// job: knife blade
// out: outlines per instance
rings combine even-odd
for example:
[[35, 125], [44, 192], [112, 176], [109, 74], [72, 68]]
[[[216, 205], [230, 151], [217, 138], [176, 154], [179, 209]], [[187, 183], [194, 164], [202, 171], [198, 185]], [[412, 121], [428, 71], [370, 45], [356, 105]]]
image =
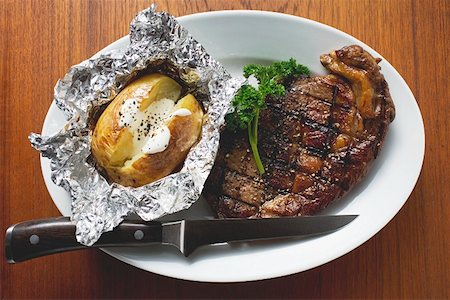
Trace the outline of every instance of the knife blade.
[[[218, 243], [280, 238], [319, 235], [335, 231], [353, 221], [358, 216], [354, 215], [334, 215], [330, 216], [308, 216], [262, 219], [216, 219], [182, 220], [170, 222], [148, 221], [124, 221], [112, 231], [104, 233], [92, 247], [145, 246], [153, 244], [168, 244], [176, 247], [187, 257], [199, 247]], [[5, 253], [8, 263], [15, 263], [46, 255], [73, 250], [90, 248], [78, 243], [75, 236], [76, 226], [66, 217], [27, 221], [13, 225], [7, 229], [5, 236]]]

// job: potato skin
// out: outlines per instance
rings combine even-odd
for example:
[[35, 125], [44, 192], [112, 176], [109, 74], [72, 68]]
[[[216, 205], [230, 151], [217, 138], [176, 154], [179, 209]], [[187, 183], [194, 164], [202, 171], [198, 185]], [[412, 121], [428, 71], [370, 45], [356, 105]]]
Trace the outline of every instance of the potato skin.
[[[93, 134], [92, 143], [92, 152], [99, 166], [105, 170], [109, 180], [125, 186], [138, 187], [155, 181], [168, 175], [183, 162], [191, 147], [197, 142], [202, 128], [203, 112], [195, 97], [190, 94], [179, 100], [173, 110], [185, 108], [192, 112], [189, 116], [174, 116], [165, 123], [170, 132], [170, 138], [168, 146], [164, 151], [152, 154], [146, 154], [135, 148], [133, 144], [133, 135], [128, 129], [119, 127], [119, 114], [123, 101], [133, 96], [133, 90], [146, 86], [150, 93], [156, 94], [146, 83], [154, 78], [149, 78], [139, 79], [128, 86], [113, 100], [100, 117]], [[156, 74], [160, 77], [165, 75]], [[144, 99], [148, 104], [148, 99]]]

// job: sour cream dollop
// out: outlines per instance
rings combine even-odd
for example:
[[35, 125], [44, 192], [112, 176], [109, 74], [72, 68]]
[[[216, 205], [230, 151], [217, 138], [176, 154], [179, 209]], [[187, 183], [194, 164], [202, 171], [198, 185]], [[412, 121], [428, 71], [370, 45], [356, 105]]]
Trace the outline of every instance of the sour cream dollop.
[[175, 104], [175, 100], [164, 98], [153, 102], [144, 110], [140, 111], [141, 101], [135, 98], [130, 98], [123, 102], [119, 114], [119, 126], [122, 128], [126, 127], [133, 134], [133, 145], [143, 153], [148, 154], [152, 154], [164, 151], [168, 146], [171, 136], [169, 128], [165, 125], [168, 120], [175, 116], [187, 116], [193, 113], [187, 109], [183, 108], [173, 111]]

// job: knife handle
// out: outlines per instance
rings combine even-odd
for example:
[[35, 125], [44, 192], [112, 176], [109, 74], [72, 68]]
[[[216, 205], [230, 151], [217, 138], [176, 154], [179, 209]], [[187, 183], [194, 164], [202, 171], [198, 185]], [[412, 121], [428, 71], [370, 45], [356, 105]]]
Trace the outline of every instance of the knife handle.
[[[9, 263], [21, 262], [29, 259], [51, 254], [86, 248], [91, 248], [78, 243], [75, 235], [76, 227], [66, 216], [58, 218], [52, 218], [22, 222], [12, 226], [7, 229], [5, 237], [5, 252], [6, 258]], [[149, 244], [162, 241], [162, 231], [161, 222], [124, 221], [112, 231], [104, 233], [101, 237], [92, 247], [132, 246]]]

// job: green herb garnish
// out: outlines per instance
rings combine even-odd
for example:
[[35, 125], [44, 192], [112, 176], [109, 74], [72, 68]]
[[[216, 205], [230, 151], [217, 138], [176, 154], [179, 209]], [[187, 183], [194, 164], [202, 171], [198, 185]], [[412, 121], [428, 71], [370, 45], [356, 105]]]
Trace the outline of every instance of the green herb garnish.
[[258, 82], [258, 88], [248, 85], [243, 85], [237, 93], [232, 103], [235, 109], [233, 113], [226, 115], [227, 127], [231, 130], [235, 131], [247, 128], [248, 132], [249, 141], [257, 167], [261, 175], [265, 172], [264, 167], [260, 158], [257, 145], [258, 137], [258, 126], [260, 110], [266, 108], [265, 100], [267, 96], [282, 96], [285, 92], [285, 88], [281, 83], [282, 80], [289, 77], [303, 74], [308, 75], [310, 72], [308, 68], [302, 65], [297, 64], [295, 59], [292, 58], [287, 61], [276, 62], [269, 66], [265, 66], [253, 64], [246, 65], [243, 70], [244, 77], [248, 78], [253, 75]]

